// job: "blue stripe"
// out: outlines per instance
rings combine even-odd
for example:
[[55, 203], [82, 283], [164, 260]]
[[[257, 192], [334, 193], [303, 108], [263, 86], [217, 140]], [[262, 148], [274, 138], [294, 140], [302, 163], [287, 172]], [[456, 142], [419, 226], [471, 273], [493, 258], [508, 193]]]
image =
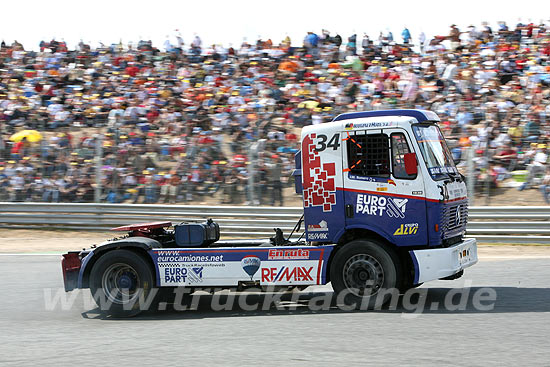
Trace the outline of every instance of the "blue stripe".
[[411, 258], [413, 262], [415, 273], [413, 284], [418, 284], [419, 276], [419, 267], [414, 251], [409, 251]]
[[336, 117], [333, 121], [337, 121], [353, 119], [362, 118], [372, 117], [395, 116], [406, 116], [415, 118], [418, 122], [433, 121], [440, 121], [439, 117], [433, 112], [424, 110], [402, 109], [396, 110], [385, 110], [369, 111], [348, 113], [342, 114]]

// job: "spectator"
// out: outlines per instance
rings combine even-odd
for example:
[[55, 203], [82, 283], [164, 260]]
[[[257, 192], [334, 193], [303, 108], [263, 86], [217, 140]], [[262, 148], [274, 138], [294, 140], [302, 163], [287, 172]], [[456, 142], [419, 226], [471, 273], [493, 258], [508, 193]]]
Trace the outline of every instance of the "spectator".
[[275, 154], [271, 156], [271, 162], [267, 164], [268, 174], [268, 179], [270, 188], [271, 204], [273, 207], [277, 203], [281, 206], [283, 206], [282, 183], [281, 184], [282, 170], [282, 166], [281, 161], [279, 156]]
[[61, 182], [57, 173], [54, 173], [51, 178], [44, 178], [44, 188], [42, 201], [47, 202], [51, 201], [54, 202], [59, 202], [60, 186]]
[[402, 32], [401, 34], [403, 41], [404, 44], [408, 44], [410, 42], [411, 36], [409, 29], [406, 27], [405, 27]]
[[547, 204], [550, 204], [550, 166], [546, 166], [546, 173], [542, 180], [542, 182], [540, 186], [540, 188], [543, 198]]
[[539, 144], [538, 146], [532, 162], [528, 166], [528, 175], [525, 183], [522, 184], [519, 188], [520, 191], [530, 188], [530, 186], [536, 175], [546, 172], [548, 157], [547, 150], [547, 146], [544, 144]]
[[[226, 201], [237, 203], [259, 198], [268, 203], [279, 203], [284, 182], [277, 183], [270, 171], [279, 169], [270, 158], [257, 166], [254, 189], [266, 194], [249, 193], [250, 145], [261, 139], [266, 139], [259, 151], [265, 158], [278, 154], [281, 166], [286, 154], [299, 148], [296, 134], [302, 126], [329, 121], [338, 114], [357, 110], [391, 108], [425, 108], [441, 113], [444, 134], [458, 141], [452, 155], [459, 159], [470, 146], [480, 152], [474, 160], [477, 170], [489, 166], [489, 159], [507, 169], [528, 167], [533, 185], [541, 173], [538, 146], [550, 143], [549, 117], [550, 113], [550, 33], [548, 25], [517, 25], [515, 31], [502, 22], [494, 31], [486, 22], [479, 27], [470, 26], [463, 38], [457, 25], [452, 25], [448, 35], [428, 39], [419, 33], [420, 53], [413, 47], [408, 29], [402, 31], [403, 44], [397, 44], [388, 28], [377, 40], [364, 34], [361, 42], [362, 52], [357, 53], [357, 35], [348, 33], [346, 45], [342, 48], [342, 36], [323, 30], [321, 38], [311, 31], [304, 38], [304, 47], [293, 47], [288, 38], [279, 44], [260, 39], [252, 45], [245, 41], [240, 48], [206, 47], [197, 34], [189, 45], [167, 41], [161, 51], [148, 40], [140, 40], [136, 47], [116, 46], [92, 48], [82, 42], [73, 51], [62, 41], [41, 42], [40, 51], [27, 53], [18, 42], [0, 47], [0, 162], [3, 193], [15, 200], [40, 196], [45, 200], [93, 200], [95, 181], [103, 182], [103, 200], [157, 201], [202, 200], [222, 188]], [[31, 128], [43, 130], [42, 144], [15, 143], [8, 138], [17, 131]], [[102, 167], [96, 172], [94, 156], [99, 147], [103, 153]], [[182, 178], [178, 188], [172, 181], [162, 172], [175, 172]], [[18, 169], [23, 169], [23, 190], [21, 182]]]
[[164, 185], [161, 186], [160, 197], [160, 201], [165, 203], [169, 202], [171, 203], [175, 203], [179, 194], [181, 181], [180, 177], [177, 173], [173, 172], [170, 174], [165, 176], [167, 180]]

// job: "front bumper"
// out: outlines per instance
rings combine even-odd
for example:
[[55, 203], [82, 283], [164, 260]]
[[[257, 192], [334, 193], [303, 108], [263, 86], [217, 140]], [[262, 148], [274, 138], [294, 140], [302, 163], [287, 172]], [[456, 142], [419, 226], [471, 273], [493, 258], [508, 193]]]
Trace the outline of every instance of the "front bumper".
[[472, 266], [478, 261], [477, 252], [477, 244], [475, 239], [465, 239], [465, 240], [450, 247], [444, 248], [417, 250], [409, 251], [415, 270], [414, 284], [417, 284], [433, 280], [444, 278], [455, 274], [468, 267]]

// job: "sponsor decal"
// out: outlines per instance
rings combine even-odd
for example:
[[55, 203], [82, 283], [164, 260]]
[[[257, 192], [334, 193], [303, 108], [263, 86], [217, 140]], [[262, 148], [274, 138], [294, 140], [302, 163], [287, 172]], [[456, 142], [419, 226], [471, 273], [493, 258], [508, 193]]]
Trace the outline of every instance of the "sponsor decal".
[[389, 189], [386, 187], [378, 187], [377, 186], [376, 191], [383, 192], [387, 191]]
[[408, 199], [387, 198], [382, 196], [378, 196], [366, 194], [358, 194], [356, 204], [356, 213], [364, 214], [381, 216], [385, 213], [392, 218], [405, 218], [406, 206]]
[[408, 199], [404, 199], [388, 198], [388, 205], [386, 213], [391, 217], [400, 218], [405, 218], [406, 205], [408, 201]]
[[423, 193], [423, 191], [412, 191], [412, 195], [422, 195]]
[[366, 128], [382, 128], [391, 126], [393, 124], [390, 122], [375, 122], [359, 123], [355, 122], [357, 123], [347, 123], [344, 125], [344, 129], [347, 130], [359, 129]]
[[268, 260], [286, 260], [305, 259], [309, 259], [309, 250], [299, 249], [290, 249], [284, 250], [274, 249], [270, 249], [268, 253]]
[[342, 171], [344, 172], [348, 172], [348, 179], [353, 180], [369, 182], [375, 182], [389, 184], [395, 186], [397, 186], [395, 181], [392, 179], [388, 179], [380, 177], [374, 177], [362, 176], [356, 175], [351, 173], [349, 168], [347, 168]]
[[444, 167], [433, 167], [429, 168], [429, 170], [430, 174], [435, 175], [435, 174], [452, 173], [456, 173], [458, 172], [456, 168], [454, 167], [442, 166]]
[[251, 255], [249, 256], [245, 256], [241, 261], [241, 265], [244, 271], [249, 275], [252, 281], [253, 277], [260, 267], [261, 263], [261, 260], [256, 256]]
[[335, 185], [336, 167], [335, 163], [322, 163], [319, 151], [313, 139], [317, 139], [317, 134], [311, 134], [303, 138], [302, 145], [302, 171], [304, 208], [321, 206], [324, 212], [331, 212], [333, 207], [336, 203], [336, 189]]
[[158, 256], [157, 261], [160, 266], [160, 263], [180, 262], [223, 262], [223, 255], [184, 255], [182, 251], [174, 250], [167, 251], [157, 251]]
[[189, 273], [188, 271], [189, 283], [198, 283], [202, 282], [203, 267], [193, 267]]
[[201, 267], [225, 267], [226, 263], [215, 262], [211, 263], [189, 263], [173, 262], [170, 262], [166, 263], [158, 263], [159, 270], [161, 268], [173, 267], [171, 268], [182, 267], [186, 268]]
[[464, 196], [465, 194], [464, 190], [461, 188], [456, 188], [458, 189], [453, 189], [449, 190], [450, 199], [451, 198], [456, 198]]
[[387, 203], [387, 199], [385, 197], [381, 197], [365, 194], [357, 194], [356, 211], [358, 213], [365, 214], [382, 216], [383, 212], [385, 211]]
[[[383, 178], [374, 177], [360, 176], [349, 173], [348, 174], [348, 178], [352, 180], [364, 181], [369, 182], [380, 182], [387, 183], [387, 179]], [[349, 171], [349, 169], [344, 169], [344, 173], [345, 172]]]
[[[329, 246], [316, 247], [312, 246], [296, 246], [290, 247], [282, 246], [280, 247], [254, 248], [228, 248], [199, 251], [187, 249], [174, 249], [170, 256], [189, 256], [209, 256], [223, 256], [223, 262], [169, 262], [157, 263], [157, 278], [159, 286], [163, 287], [168, 286], [198, 287], [213, 286], [237, 286], [238, 282], [261, 281], [261, 268], [277, 268], [277, 273], [268, 277], [270, 279], [276, 279], [277, 284], [314, 284], [323, 279], [327, 260], [333, 247]], [[153, 259], [156, 263], [158, 251], [165, 252], [162, 256], [168, 256], [167, 250], [152, 250]], [[326, 238], [328, 232], [311, 232], [317, 238]], [[281, 267], [289, 268], [276, 277]], [[308, 268], [312, 266], [314, 270], [308, 273]], [[305, 267], [305, 269], [293, 270], [299, 267]]]
[[395, 232], [393, 234], [394, 236], [407, 235], [416, 235], [419, 227], [418, 223], [409, 223], [407, 224], [401, 224], [399, 228], [397, 228]]
[[328, 231], [328, 223], [324, 220], [323, 220], [316, 225], [314, 224], [312, 224], [308, 225], [308, 231], [318, 232], [321, 231]]
[[301, 266], [297, 267], [283, 266], [281, 268], [273, 267], [267, 267], [261, 269], [261, 282], [275, 283], [276, 282], [300, 282], [313, 281], [313, 276], [312, 272], [315, 267], [309, 267]]
[[307, 238], [307, 239], [311, 241], [320, 240], [327, 240], [328, 238], [328, 233], [308, 233]]
[[168, 267], [164, 269], [164, 282], [169, 283], [198, 283], [202, 282], [203, 267], [182, 268], [172, 268]]

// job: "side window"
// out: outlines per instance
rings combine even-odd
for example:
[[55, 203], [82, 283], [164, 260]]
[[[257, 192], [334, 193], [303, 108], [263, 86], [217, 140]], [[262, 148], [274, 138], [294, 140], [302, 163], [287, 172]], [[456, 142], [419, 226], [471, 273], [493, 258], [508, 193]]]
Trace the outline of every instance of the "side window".
[[389, 137], [385, 134], [380, 134], [358, 135], [350, 135], [346, 138], [347, 144], [348, 171], [352, 174], [360, 176], [381, 177], [390, 177]]
[[408, 175], [406, 172], [404, 158], [406, 153], [410, 153], [409, 145], [408, 145], [406, 137], [403, 133], [392, 133], [391, 136], [392, 164], [393, 166], [393, 175], [395, 178], [406, 179], [412, 179], [416, 178], [416, 174], [412, 175]]

